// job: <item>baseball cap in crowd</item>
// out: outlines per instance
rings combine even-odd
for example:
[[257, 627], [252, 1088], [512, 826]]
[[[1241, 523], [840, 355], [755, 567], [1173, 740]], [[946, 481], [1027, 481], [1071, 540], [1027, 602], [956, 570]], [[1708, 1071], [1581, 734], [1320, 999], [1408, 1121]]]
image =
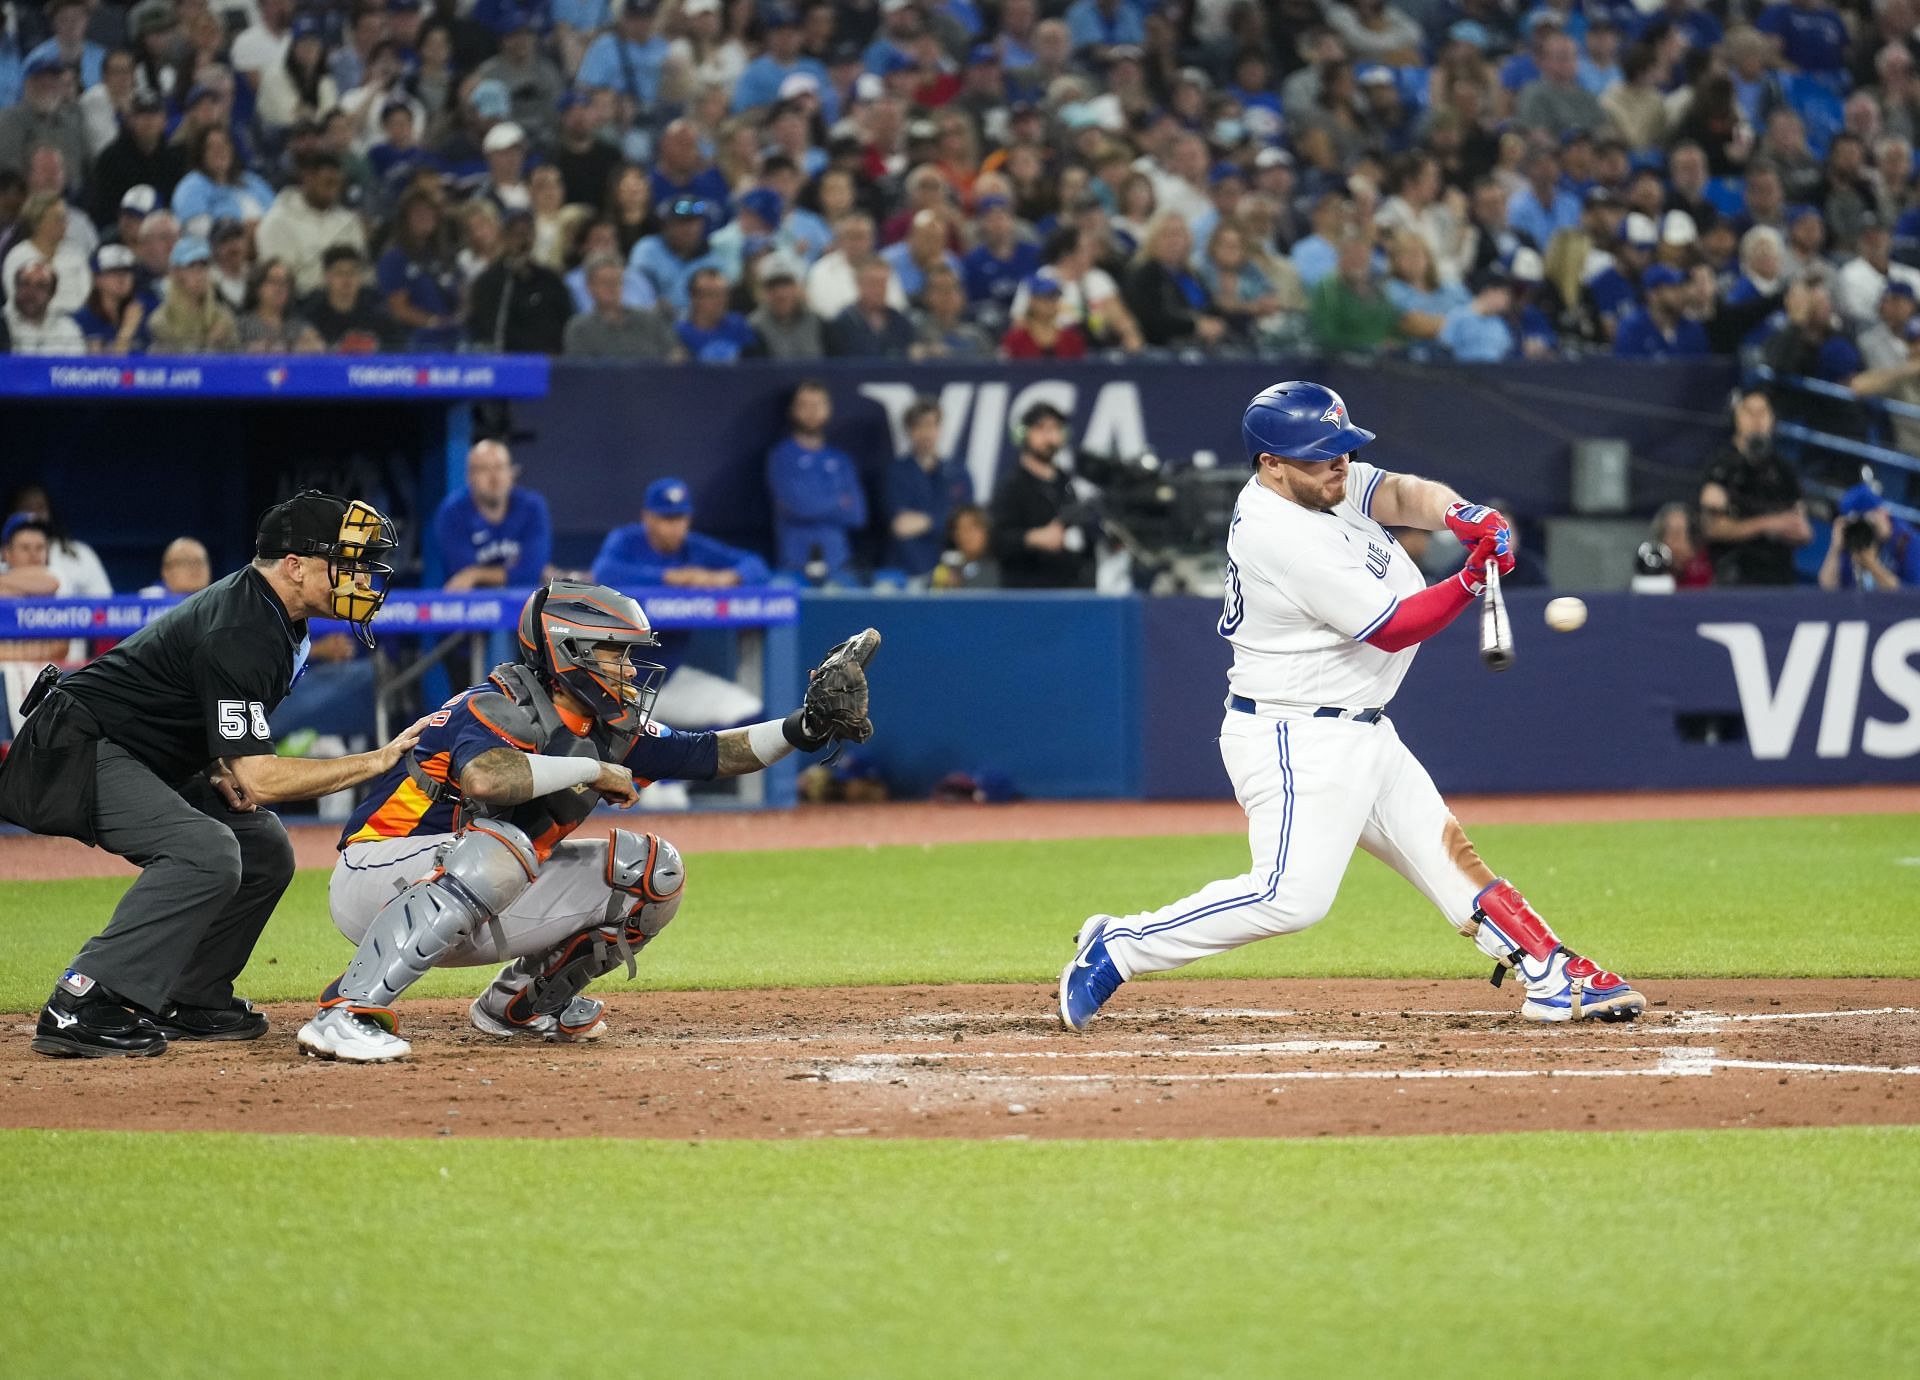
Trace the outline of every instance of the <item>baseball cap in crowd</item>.
[[1030, 296], [1057, 297], [1062, 296], [1063, 288], [1058, 276], [1047, 270], [1043, 270], [1030, 276], [1025, 285]]
[[168, 0], [142, 0], [128, 13], [128, 26], [130, 34], [135, 38], [165, 32], [178, 26], [178, 15], [175, 6]]
[[511, 95], [505, 83], [496, 78], [486, 78], [475, 84], [468, 96], [468, 102], [475, 113], [483, 118], [498, 120], [507, 119], [511, 109]]
[[208, 83], [197, 83], [190, 88], [183, 104], [183, 108], [190, 108], [206, 100], [217, 100], [225, 94], [219, 87]]
[[1105, 54], [1106, 63], [1109, 68], [1121, 62], [1140, 62], [1144, 60], [1143, 50], [1135, 44], [1116, 44], [1107, 48]]
[[1885, 295], [1901, 297], [1911, 301], [1920, 301], [1920, 293], [1916, 293], [1914, 286], [1910, 282], [1903, 280], [1891, 280], [1885, 290]]
[[36, 51], [28, 57], [22, 70], [24, 75], [28, 77], [58, 75], [66, 71], [66, 65], [56, 51]]
[[99, 246], [91, 256], [91, 270], [95, 275], [117, 271], [131, 271], [135, 265], [135, 255], [130, 247], [118, 243]]
[[380, 119], [383, 123], [390, 115], [400, 112], [412, 114], [412, 107], [409, 101], [402, 97], [394, 97], [389, 99], [382, 104], [379, 114]]
[[917, 119], [908, 124], [906, 133], [908, 142], [933, 142], [939, 140], [941, 133], [939, 126], [931, 119]]
[[325, 27], [320, 17], [309, 13], [303, 13], [296, 16], [290, 28], [290, 37], [295, 40], [305, 37], [325, 37]]
[[1621, 239], [1631, 246], [1646, 248], [1656, 246], [1659, 242], [1661, 232], [1650, 217], [1638, 212], [1631, 212], [1625, 218], [1621, 228]]
[[172, 250], [170, 258], [170, 268], [184, 268], [209, 262], [211, 255], [209, 242], [201, 236], [188, 235], [179, 239]]
[[1542, 7], [1528, 16], [1523, 26], [1529, 33], [1540, 28], [1549, 26], [1556, 29], [1564, 28], [1562, 17], [1548, 8]]
[[879, 75], [872, 72], [862, 72], [853, 84], [852, 103], [867, 103], [878, 100], [885, 95], [885, 82]]
[[482, 143], [483, 153], [490, 154], [521, 146], [526, 143], [526, 136], [519, 125], [509, 120], [496, 125], [487, 132]]
[[889, 47], [877, 58], [877, 67], [880, 75], [889, 76], [916, 70], [919, 65], [912, 56], [897, 48]]
[[422, 0], [387, 0], [386, 9], [390, 12], [409, 13], [422, 9]]
[[236, 219], [226, 217], [214, 221], [208, 233], [209, 244], [215, 247], [246, 235], [246, 229], [243, 223]]
[[1360, 86], [1393, 86], [1397, 84], [1393, 71], [1385, 65], [1375, 63], [1361, 67], [1355, 74], [1355, 79]]
[[1449, 41], [1470, 43], [1484, 52], [1493, 46], [1493, 37], [1489, 29], [1478, 21], [1462, 19], [1454, 22], [1447, 31]]
[[983, 216], [992, 210], [1001, 209], [1010, 209], [1013, 203], [1007, 196], [995, 194], [989, 194], [978, 199], [974, 208], [976, 215]]
[[710, 202], [701, 198], [683, 196], [672, 201], [665, 209], [665, 216], [670, 219], [691, 220], [707, 220], [711, 218], [713, 208]]
[[1661, 223], [1661, 240], [1664, 245], [1679, 247], [1694, 244], [1699, 238], [1697, 225], [1689, 213], [1679, 208], [1667, 212]]
[[1254, 161], [1256, 171], [1265, 171], [1275, 167], [1293, 168], [1296, 164], [1293, 156], [1285, 148], [1269, 147], [1261, 150]]
[[820, 82], [811, 72], [797, 71], [786, 74], [777, 90], [777, 99], [786, 100], [809, 94], [818, 94]]
[[119, 209], [124, 213], [138, 214], [143, 217], [156, 209], [159, 203], [157, 190], [148, 184], [138, 184], [128, 189], [122, 196]]
[[832, 43], [828, 49], [827, 60], [829, 66], [841, 66], [853, 64], [864, 64], [864, 50], [860, 44], [851, 40], [840, 40]]
[[799, 282], [803, 276], [803, 269], [796, 259], [784, 252], [774, 251], [761, 259], [756, 270], [760, 283], [764, 286], [781, 281]]
[[911, 7], [915, 0], [881, 0], [880, 8], [882, 13], [891, 14]]
[[763, 29], [769, 32], [778, 29], [799, 27], [800, 19], [796, 10], [785, 5], [774, 5], [763, 10], [761, 17]]
[[682, 14], [689, 16], [719, 12], [721, 8], [719, 0], [686, 0], [682, 7]]
[[166, 105], [162, 97], [155, 92], [142, 90], [135, 93], [129, 103], [130, 113], [135, 115], [161, 113], [165, 113]]
[[667, 477], [653, 481], [645, 491], [644, 508], [646, 512], [665, 517], [676, 517], [690, 515], [692, 508], [690, 490], [685, 481], [676, 477]]
[[1544, 282], [1544, 263], [1541, 255], [1534, 249], [1523, 246], [1515, 250], [1507, 267], [1509, 275], [1516, 283], [1535, 284]]
[[1682, 286], [1686, 281], [1685, 277], [1679, 270], [1663, 264], [1655, 264], [1642, 275], [1642, 288], [1650, 292], [1658, 288]]
[[[1841, 516], [1850, 517], [1859, 516], [1885, 506], [1885, 501], [1881, 494], [1871, 485], [1863, 482], [1848, 489], [1839, 500], [1839, 512]], [[17, 516], [9, 521], [9, 532], [12, 522], [19, 520]]]
[[776, 190], [764, 187], [755, 187], [739, 195], [736, 199], [737, 208], [752, 213], [760, 219], [772, 225], [779, 225], [784, 211], [784, 200]]
[[520, 4], [509, 4], [501, 8], [496, 30], [502, 37], [522, 31], [530, 30], [537, 31], [541, 28], [540, 17], [532, 7]]
[[12, 541], [16, 533], [22, 530], [38, 530], [51, 541], [52, 533], [48, 522], [37, 514], [28, 512], [16, 512], [6, 519], [4, 526], [0, 526], [0, 547]]
[[1230, 162], [1219, 162], [1212, 165], [1209, 174], [1209, 185], [1216, 185], [1229, 180], [1245, 180], [1245, 171], [1237, 164]]
[[626, 16], [637, 17], [645, 17], [653, 15], [657, 9], [657, 0], [623, 0], [621, 7], [621, 13]]
[[973, 46], [968, 57], [968, 66], [973, 67], [1000, 65], [1001, 60], [999, 52], [992, 43], [978, 43]]
[[1622, 204], [1618, 195], [1610, 188], [1596, 184], [1586, 191], [1583, 201], [1586, 207], [1618, 206]]

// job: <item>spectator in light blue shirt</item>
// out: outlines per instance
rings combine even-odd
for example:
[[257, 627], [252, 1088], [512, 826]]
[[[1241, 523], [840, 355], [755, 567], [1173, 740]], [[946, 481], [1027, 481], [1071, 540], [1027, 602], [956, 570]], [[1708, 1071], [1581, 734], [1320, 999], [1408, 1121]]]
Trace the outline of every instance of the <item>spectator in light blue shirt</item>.
[[1622, 78], [1619, 57], [1620, 34], [1609, 18], [1601, 17], [1590, 21], [1584, 52], [1577, 62], [1577, 80], [1580, 86], [1597, 97]]
[[815, 77], [821, 92], [831, 91], [830, 75], [822, 63], [801, 53], [802, 35], [799, 14], [785, 5], [777, 5], [762, 14], [765, 30], [766, 51], [747, 65], [734, 87], [731, 109], [736, 114], [772, 104], [779, 99], [781, 85], [791, 74], [803, 72]]
[[1351, 211], [1343, 192], [1327, 191], [1316, 200], [1310, 213], [1311, 232], [1295, 243], [1288, 256], [1301, 278], [1303, 287], [1309, 290], [1335, 272], [1338, 255], [1336, 247], [1342, 224]]
[[694, 273], [706, 267], [725, 273], [724, 266], [707, 245], [708, 203], [694, 198], [680, 198], [663, 209], [663, 228], [660, 233], [645, 237], [635, 244], [628, 264], [647, 278], [659, 300], [668, 304], [677, 314], [685, 311], [689, 302], [688, 288]]
[[488, 439], [473, 446], [467, 458], [467, 485], [443, 501], [434, 519], [435, 553], [445, 573], [444, 588], [455, 592], [494, 587], [525, 588], [540, 584], [551, 561], [552, 533], [547, 507], [541, 495], [516, 485], [517, 470], [505, 445]]
[[1578, 228], [1581, 218], [1581, 201], [1575, 193], [1561, 184], [1558, 162], [1553, 151], [1537, 148], [1527, 155], [1523, 168], [1527, 183], [1510, 197], [1508, 220], [1510, 228], [1527, 234], [1544, 252], [1557, 230]]
[[620, 0], [618, 21], [613, 30], [602, 34], [586, 49], [575, 82], [583, 88], [610, 90], [630, 104], [635, 114], [647, 114], [656, 106], [663, 67], [668, 54], [668, 40], [653, 33], [656, 0]]
[[964, 276], [961, 262], [947, 247], [947, 226], [936, 211], [923, 209], [914, 214], [904, 239], [880, 251], [880, 257], [892, 270], [901, 290], [909, 299], [918, 300], [924, 290], [927, 272], [938, 266], [945, 266], [957, 276]]
[[1144, 46], [1146, 38], [1140, 12], [1126, 0], [1074, 0], [1064, 14], [1075, 52], [1084, 54], [1090, 51], [1096, 55], [1115, 46]]
[[25, 61], [29, 63], [42, 55], [53, 57], [64, 66], [78, 69], [81, 89], [85, 90], [99, 84], [107, 49], [85, 39], [89, 18], [89, 10], [86, 0], [52, 0], [45, 9], [54, 34], [25, 54]]
[[[618, 231], [611, 220], [596, 220], [585, 227], [580, 244], [580, 264], [564, 276], [578, 314], [585, 314], [595, 309], [587, 280], [587, 264], [602, 254], [618, 258]], [[658, 296], [647, 277], [629, 264], [623, 270], [621, 304], [631, 310], [649, 310], [657, 306]]]

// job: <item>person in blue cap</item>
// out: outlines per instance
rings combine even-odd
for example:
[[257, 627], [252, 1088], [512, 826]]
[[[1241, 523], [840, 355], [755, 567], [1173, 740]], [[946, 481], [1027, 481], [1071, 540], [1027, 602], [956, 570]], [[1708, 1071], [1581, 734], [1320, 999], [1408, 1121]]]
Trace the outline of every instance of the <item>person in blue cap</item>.
[[593, 580], [624, 590], [649, 589], [661, 586], [707, 589], [762, 584], [770, 577], [767, 565], [758, 555], [691, 530], [694, 507], [688, 482], [676, 476], [654, 480], [645, 490], [641, 521], [615, 528], [607, 535], [592, 565]]
[[974, 209], [981, 240], [961, 260], [968, 301], [975, 305], [991, 302], [1004, 311], [1009, 311], [1021, 285], [1041, 268], [1039, 248], [1030, 241], [1020, 238], [1019, 225], [1009, 198], [994, 192], [979, 198]]
[[1641, 278], [1645, 304], [1628, 311], [1621, 320], [1614, 339], [1613, 355], [1618, 358], [1664, 359], [1703, 356], [1709, 353], [1707, 337], [1702, 324], [1683, 316], [1684, 275], [1665, 264], [1654, 264]]
[[698, 271], [710, 268], [725, 273], [724, 265], [706, 244], [712, 205], [700, 198], [680, 197], [661, 208], [662, 230], [635, 243], [628, 266], [646, 276], [658, 299], [672, 307], [676, 313], [684, 312], [689, 305], [691, 280]]
[[63, 154], [71, 191], [77, 190], [84, 182], [93, 158], [84, 118], [76, 101], [71, 98], [66, 67], [57, 54], [40, 52], [22, 62], [22, 98], [19, 104], [0, 112], [0, 167], [25, 173], [30, 152], [39, 145], [52, 145]]
[[1920, 586], [1920, 529], [1892, 514], [1885, 499], [1874, 485], [1863, 481], [1846, 491], [1840, 501], [1828, 548], [1817, 575], [1822, 590], [1861, 589], [1881, 591]]
[[[771, 577], [767, 565], [758, 555], [694, 531], [691, 488], [682, 477], [664, 477], [645, 488], [641, 521], [616, 528], [608, 534], [592, 564], [593, 580], [628, 593], [662, 587], [713, 590], [764, 584]], [[683, 663], [690, 634], [663, 630], [655, 657], [670, 670], [655, 705], [656, 716], [676, 728], [694, 729], [732, 725], [759, 715], [762, 701], [734, 682]], [[657, 798], [643, 796], [643, 805], [658, 807]]]

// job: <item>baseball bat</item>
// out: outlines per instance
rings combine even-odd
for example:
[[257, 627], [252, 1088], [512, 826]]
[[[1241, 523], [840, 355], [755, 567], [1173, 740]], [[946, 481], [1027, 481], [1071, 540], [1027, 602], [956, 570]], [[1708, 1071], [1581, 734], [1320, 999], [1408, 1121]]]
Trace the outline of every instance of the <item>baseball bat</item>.
[[1497, 560], [1490, 557], [1487, 566], [1481, 621], [1480, 657], [1489, 669], [1497, 672], [1506, 670], [1513, 664], [1514, 654], [1510, 622], [1502, 591]]

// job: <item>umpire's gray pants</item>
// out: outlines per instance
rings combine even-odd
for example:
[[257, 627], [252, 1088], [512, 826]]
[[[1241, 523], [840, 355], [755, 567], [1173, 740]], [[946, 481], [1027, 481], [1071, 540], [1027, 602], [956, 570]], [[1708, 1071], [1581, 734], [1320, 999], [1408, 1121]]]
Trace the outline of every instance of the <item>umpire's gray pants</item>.
[[233, 813], [215, 789], [201, 778], [176, 791], [117, 744], [102, 740], [98, 749], [94, 822], [99, 846], [141, 867], [142, 873], [120, 900], [106, 929], [85, 945], [70, 967], [143, 1007], [157, 1012], [171, 1000], [189, 1005], [222, 1006], [233, 997], [233, 981], [247, 963], [259, 935], [294, 875], [293, 848], [277, 816], [265, 809]]

